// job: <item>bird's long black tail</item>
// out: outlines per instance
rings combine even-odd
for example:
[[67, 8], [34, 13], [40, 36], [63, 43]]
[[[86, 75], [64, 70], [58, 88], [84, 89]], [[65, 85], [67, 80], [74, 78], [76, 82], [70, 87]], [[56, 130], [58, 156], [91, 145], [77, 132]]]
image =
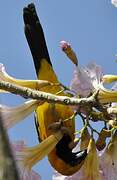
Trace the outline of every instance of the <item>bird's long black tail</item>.
[[40, 68], [40, 64], [42, 59], [46, 59], [51, 66], [52, 66], [49, 55], [45, 39], [44, 35], [43, 30], [38, 17], [36, 11], [34, 4], [31, 3], [26, 7], [23, 10], [23, 14], [25, 29], [25, 35], [29, 45], [32, 55], [34, 62], [35, 67], [37, 75]]

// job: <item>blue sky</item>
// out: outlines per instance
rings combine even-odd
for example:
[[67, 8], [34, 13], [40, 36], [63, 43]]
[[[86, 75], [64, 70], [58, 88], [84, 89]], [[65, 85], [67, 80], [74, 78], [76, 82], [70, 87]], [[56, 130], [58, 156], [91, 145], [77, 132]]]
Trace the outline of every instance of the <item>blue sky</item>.
[[[69, 85], [71, 78], [72, 78], [74, 66], [60, 50], [59, 43], [61, 40], [65, 40], [69, 41], [78, 56], [79, 62], [81, 65], [85, 65], [92, 61], [95, 61], [102, 66], [105, 73], [110, 73], [117, 74], [117, 65], [114, 60], [116, 59], [115, 54], [117, 54], [117, 9], [113, 6], [111, 4], [110, 0], [88, 0], [90, 1], [76, 0], [72, 1], [64, 0], [55, 1], [55, 0], [48, 1], [44, 0], [43, 1], [31, 0], [33, 1], [26, 0], [22, 0], [18, 1], [14, 0], [10, 1], [2, 0], [0, 7], [0, 62], [4, 64], [8, 73], [13, 76], [17, 78], [28, 79], [36, 79], [36, 74], [34, 68], [33, 62], [30, 51], [25, 38], [23, 30], [24, 25], [23, 24], [22, 11], [23, 7], [32, 2], [35, 3], [36, 8], [42, 24], [44, 31], [48, 48], [53, 65], [56, 72], [58, 76], [60, 81], [66, 85]], [[9, 131], [10, 136], [12, 140], [24, 139], [30, 147], [31, 146], [37, 144], [38, 142], [35, 129], [32, 115], [23, 122], [17, 125]], [[43, 180], [47, 179], [51, 180], [52, 169], [46, 158], [33, 168], [41, 174]], [[1, 99], [2, 103], [9, 105], [16, 105], [25, 100], [14, 95], [1, 95]]]

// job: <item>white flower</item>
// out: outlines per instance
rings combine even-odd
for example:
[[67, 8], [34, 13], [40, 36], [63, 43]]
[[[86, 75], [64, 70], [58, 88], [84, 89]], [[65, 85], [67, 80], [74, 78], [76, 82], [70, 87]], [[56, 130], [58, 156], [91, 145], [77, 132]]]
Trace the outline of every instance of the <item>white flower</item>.
[[24, 141], [23, 140], [21, 141], [17, 141], [13, 143], [12, 144], [12, 148], [15, 159], [16, 159], [19, 172], [19, 173], [21, 180], [41, 180], [41, 176], [33, 170], [28, 168], [24, 168], [24, 165], [23, 167], [22, 162], [24, 158], [24, 150], [26, 147], [26, 145]]
[[116, 8], [117, 6], [117, 0], [111, 0], [111, 2]]
[[57, 131], [57, 132], [52, 135], [51, 135], [48, 137], [41, 143], [33, 147], [27, 147], [24, 141], [17, 141], [14, 143], [12, 143], [12, 148], [15, 159], [17, 163], [19, 172], [21, 179], [22, 180], [40, 180], [40, 176], [32, 170], [32, 167], [40, 160], [50, 153], [59, 141], [63, 136], [63, 135], [62, 131]]
[[[45, 80], [29, 80], [17, 79], [9, 75], [8, 74], [5, 69], [4, 65], [0, 63], [0, 79], [1, 81], [5, 81], [11, 83], [25, 87], [31, 88], [32, 89], [39, 90], [39, 89], [44, 87], [47, 86], [52, 85], [52, 83]], [[0, 92], [4, 92], [6, 91], [0, 90]]]
[[36, 108], [42, 103], [36, 100], [30, 100], [28, 101], [27, 101], [23, 104], [16, 107], [10, 107], [0, 104], [0, 112], [2, 116], [4, 125], [6, 128], [10, 128], [14, 126], [15, 124], [19, 122], [25, 118], [29, 115], [36, 110]]

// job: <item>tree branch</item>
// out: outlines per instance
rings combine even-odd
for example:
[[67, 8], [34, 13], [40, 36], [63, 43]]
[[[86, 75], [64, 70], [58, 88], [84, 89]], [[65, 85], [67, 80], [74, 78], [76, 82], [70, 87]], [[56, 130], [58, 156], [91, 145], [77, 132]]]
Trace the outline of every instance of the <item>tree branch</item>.
[[74, 106], [74, 105], [85, 106], [92, 104], [95, 104], [96, 102], [96, 98], [97, 92], [95, 93], [91, 96], [87, 98], [76, 98], [64, 96], [60, 96], [49, 93], [44, 92], [30, 89], [30, 88], [21, 87], [21, 86], [10, 83], [9, 82], [1, 81], [0, 84], [0, 89], [11, 92], [11, 93], [22, 96], [25, 98], [38, 99], [36, 100], [44, 101], [52, 103], [55, 103], [67, 105]]

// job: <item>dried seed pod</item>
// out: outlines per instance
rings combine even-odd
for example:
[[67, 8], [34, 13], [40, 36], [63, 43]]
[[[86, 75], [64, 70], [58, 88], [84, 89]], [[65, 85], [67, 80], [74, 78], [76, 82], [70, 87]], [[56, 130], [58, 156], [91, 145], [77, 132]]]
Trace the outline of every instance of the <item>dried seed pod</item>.
[[100, 133], [96, 142], [96, 146], [99, 151], [103, 150], [106, 146], [106, 138], [111, 136], [111, 131], [103, 128]]
[[81, 132], [81, 138], [80, 149], [83, 150], [87, 148], [90, 140], [90, 135], [88, 131], [87, 127], [84, 127]]
[[96, 142], [96, 146], [99, 151], [103, 150], [106, 146], [106, 138], [105, 138], [100, 135], [99, 136]]
[[64, 51], [68, 58], [76, 65], [78, 65], [78, 60], [76, 55], [71, 46], [68, 42], [64, 41], [62, 41], [60, 42], [60, 46], [62, 50], [63, 51]]

